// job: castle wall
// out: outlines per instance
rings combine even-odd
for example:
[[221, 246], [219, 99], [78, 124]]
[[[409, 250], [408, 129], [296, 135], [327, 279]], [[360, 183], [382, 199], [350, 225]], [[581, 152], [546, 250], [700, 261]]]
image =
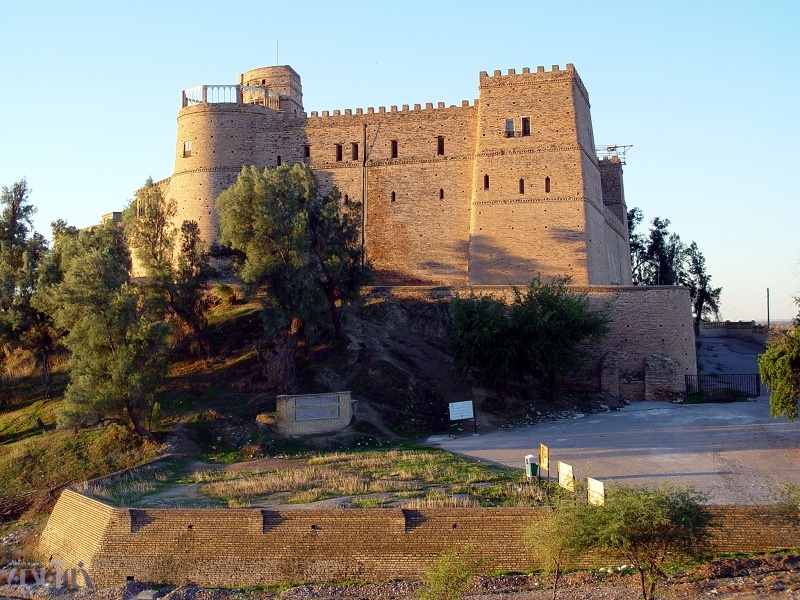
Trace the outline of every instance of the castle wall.
[[[609, 222], [593, 152], [593, 138], [587, 93], [572, 65], [560, 69], [481, 74], [478, 101], [445, 108], [444, 103], [372, 109], [312, 113], [308, 118], [302, 111], [302, 93], [299, 77], [290, 67], [267, 67], [246, 72], [238, 78], [241, 85], [265, 86], [280, 94], [281, 110], [233, 102], [187, 105], [179, 114], [175, 170], [169, 185], [170, 196], [178, 200], [177, 226], [184, 219], [198, 220], [204, 240], [210, 245], [218, 240], [214, 198], [234, 181], [243, 164], [265, 167], [302, 162], [312, 165], [324, 191], [335, 185], [352, 200], [366, 199], [366, 253], [375, 268], [377, 282], [385, 284], [452, 285], [527, 283], [537, 272], [546, 277], [569, 274], [576, 284], [629, 284], [627, 238], [618, 236]], [[184, 142], [191, 143], [191, 156], [184, 156]]]
[[[130, 578], [144, 582], [181, 584], [189, 582], [208, 587], [254, 586], [282, 582], [339, 582], [348, 580], [379, 581], [398, 579], [419, 580], [443, 551], [471, 546], [482, 559], [484, 572], [525, 571], [535, 567], [525, 546], [525, 528], [547, 514], [549, 508], [426, 509], [305, 509], [283, 510], [238, 509], [115, 509], [65, 489], [40, 539], [39, 554], [66, 561], [70, 568], [83, 561], [96, 587], [120, 585]], [[764, 552], [800, 545], [800, 531], [795, 520], [787, 519], [780, 507], [768, 506], [746, 507], [713, 506], [709, 508], [718, 526], [711, 530], [717, 553]], [[585, 556], [572, 566], [606, 566], [610, 557]]]
[[[444, 108], [427, 105], [425, 109], [415, 105], [414, 110], [392, 108], [387, 112], [335, 115], [309, 118], [305, 129], [308, 135], [311, 165], [324, 185], [336, 185], [343, 194], [360, 201], [366, 188], [367, 256], [381, 281], [392, 283], [447, 284], [463, 284], [467, 281], [470, 167], [473, 150], [474, 108], [469, 106]], [[438, 136], [444, 139], [444, 154], [438, 155]], [[392, 140], [397, 141], [397, 158], [391, 158]], [[336, 145], [342, 146], [342, 161], [336, 161]], [[352, 145], [357, 144], [357, 158], [353, 160]], [[366, 167], [363, 159], [366, 136]]]
[[[583, 371], [577, 375], [572, 383], [589, 391], [608, 392], [622, 398], [634, 400], [671, 400], [685, 395], [685, 375], [696, 375], [697, 369], [689, 289], [677, 286], [572, 286], [572, 292], [588, 295], [590, 307], [597, 309], [608, 308], [610, 319], [608, 335], [598, 344], [589, 346], [590, 356]], [[438, 288], [388, 286], [368, 288], [365, 292], [369, 298], [405, 300], [447, 301], [456, 296], [467, 297], [471, 294], [492, 296], [509, 302], [513, 300], [513, 288], [509, 286], [477, 286]]]

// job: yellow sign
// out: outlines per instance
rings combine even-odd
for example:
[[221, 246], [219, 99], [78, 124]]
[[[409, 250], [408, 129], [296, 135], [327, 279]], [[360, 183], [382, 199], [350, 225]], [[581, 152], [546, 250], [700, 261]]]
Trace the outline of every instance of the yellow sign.
[[548, 478], [550, 473], [549, 464], [549, 448], [543, 444], [540, 443], [539, 458], [539, 466], [540, 472], [545, 469], [548, 473]]

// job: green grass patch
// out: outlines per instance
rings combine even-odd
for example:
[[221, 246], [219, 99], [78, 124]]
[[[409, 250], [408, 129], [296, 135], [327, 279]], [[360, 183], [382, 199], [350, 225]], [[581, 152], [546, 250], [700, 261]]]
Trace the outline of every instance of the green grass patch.
[[52, 431], [27, 438], [15, 443], [3, 445], [0, 454], [0, 498], [42, 489], [49, 489], [68, 482], [81, 481], [135, 465], [155, 457], [160, 449], [156, 444], [141, 440], [120, 427], [112, 425], [108, 427], [78, 430], [69, 429]]

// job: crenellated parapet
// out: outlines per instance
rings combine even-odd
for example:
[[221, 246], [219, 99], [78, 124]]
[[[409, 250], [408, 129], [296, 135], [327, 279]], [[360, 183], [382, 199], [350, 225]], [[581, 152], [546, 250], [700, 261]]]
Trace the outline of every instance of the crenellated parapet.
[[423, 109], [423, 104], [417, 103], [412, 105], [406, 104], [390, 106], [388, 110], [386, 106], [379, 106], [376, 111], [374, 107], [338, 110], [329, 111], [325, 110], [320, 112], [316, 111], [311, 111], [310, 118], [322, 118], [346, 116], [357, 116], [377, 114], [408, 113], [413, 112], [438, 111], [449, 111], [458, 110], [464, 108], [472, 108], [477, 105], [478, 101], [476, 98], [471, 104], [469, 100], [462, 100], [461, 106], [453, 105], [446, 106], [445, 102], [438, 102], [436, 106], [431, 102], [426, 103]]
[[568, 63], [564, 69], [560, 69], [559, 65], [552, 65], [551, 70], [546, 71], [544, 66], [538, 66], [534, 72], [528, 67], [523, 68], [519, 74], [511, 67], [504, 76], [501, 70], [494, 70], [493, 75], [489, 75], [486, 71], [480, 72], [479, 81], [479, 88], [484, 88], [510, 86], [533, 85], [569, 80], [573, 80], [578, 89], [588, 104], [589, 100], [588, 92], [572, 63]]

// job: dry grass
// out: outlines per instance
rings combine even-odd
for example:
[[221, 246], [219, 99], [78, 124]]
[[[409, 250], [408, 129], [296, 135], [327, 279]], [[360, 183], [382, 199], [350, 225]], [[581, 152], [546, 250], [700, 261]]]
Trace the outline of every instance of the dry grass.
[[344, 472], [318, 466], [311, 466], [303, 469], [294, 469], [257, 475], [253, 475], [227, 481], [219, 481], [201, 486], [200, 492], [210, 496], [224, 499], [235, 498], [249, 498], [281, 492], [294, 492], [294, 499], [299, 497], [300, 492], [305, 492], [308, 497], [312, 496], [311, 491], [318, 490], [316, 495], [322, 497], [360, 495], [379, 492], [405, 491], [419, 487], [414, 482], [376, 479], [361, 474]]
[[404, 507], [415, 509], [442, 508], [471, 508], [480, 507], [481, 503], [473, 498], [448, 494], [440, 491], [432, 491], [423, 498], [413, 499], [406, 503], [404, 503]]
[[334, 453], [310, 459], [308, 465], [325, 465], [347, 471], [352, 470], [361, 472], [374, 477], [384, 477], [404, 481], [421, 481], [427, 483], [459, 483], [466, 484], [501, 479], [501, 475], [481, 465], [477, 465], [442, 451], [428, 450], [390, 450], [384, 451], [357, 453]]

